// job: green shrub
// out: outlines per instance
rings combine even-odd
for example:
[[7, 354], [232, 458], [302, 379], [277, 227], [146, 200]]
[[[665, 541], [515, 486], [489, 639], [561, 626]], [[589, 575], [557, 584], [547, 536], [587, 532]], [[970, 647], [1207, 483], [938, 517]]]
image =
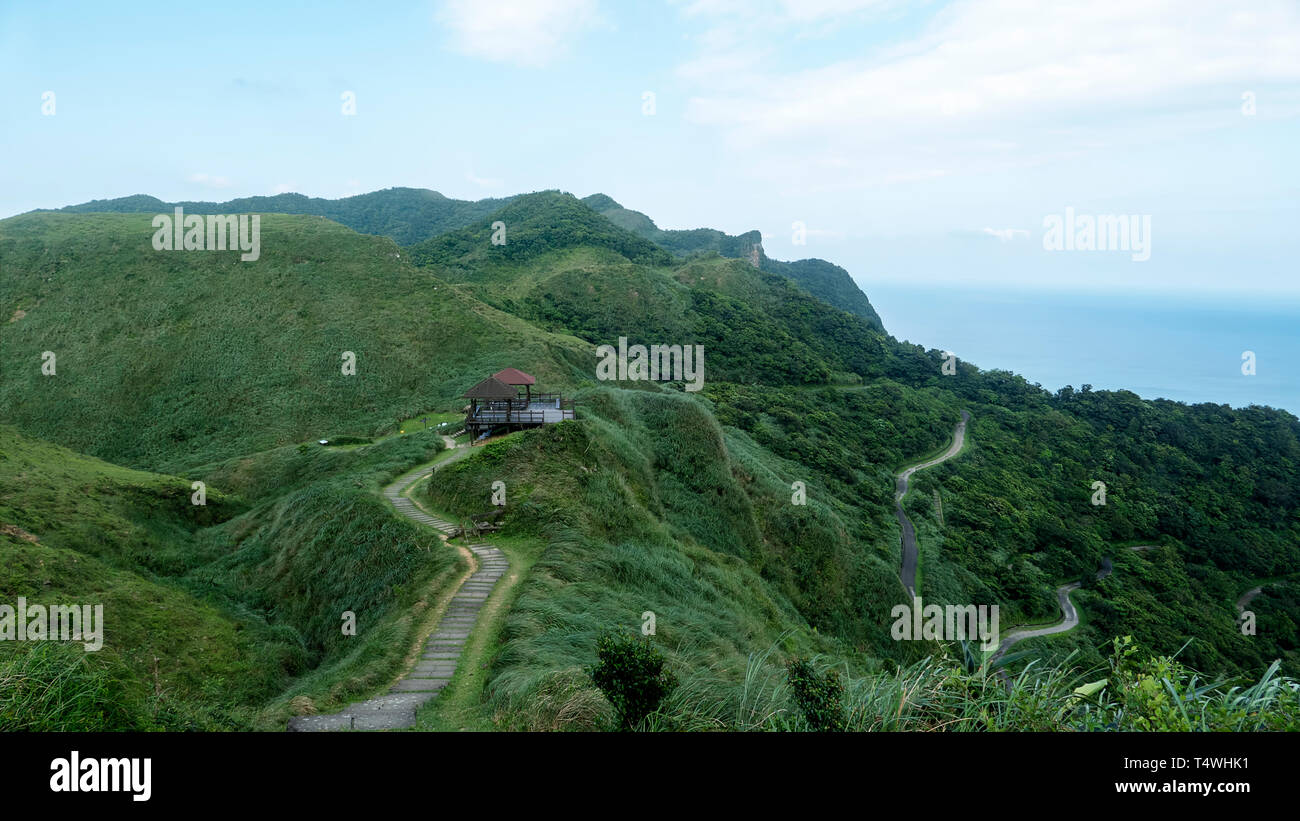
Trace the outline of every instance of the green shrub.
[[354, 436], [338, 436], [327, 439], [326, 446], [336, 446], [366, 444], [371, 444], [372, 440], [366, 437]]
[[820, 675], [809, 661], [795, 658], [786, 666], [789, 680], [796, 703], [811, 728], [817, 731], [843, 731], [846, 726], [845, 710], [843, 706], [844, 686], [837, 671], [830, 669]]
[[588, 670], [588, 674], [617, 712], [621, 729], [631, 729], [657, 708], [660, 703], [676, 686], [676, 680], [672, 673], [665, 669], [665, 659], [648, 639], [606, 633], [599, 638], [597, 644], [598, 662]]

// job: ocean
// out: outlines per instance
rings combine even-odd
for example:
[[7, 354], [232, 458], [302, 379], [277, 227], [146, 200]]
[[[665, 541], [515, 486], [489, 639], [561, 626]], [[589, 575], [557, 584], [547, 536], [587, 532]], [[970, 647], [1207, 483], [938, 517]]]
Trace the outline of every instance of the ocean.
[[[898, 339], [955, 353], [959, 358], [985, 369], [1008, 369], [1053, 392], [1066, 385], [1090, 384], [1094, 389], [1127, 389], [1146, 399], [1165, 398], [1189, 403], [1212, 402], [1234, 406], [1267, 405], [1300, 415], [1300, 301], [1240, 296], [1173, 297], [1150, 295], [1008, 291], [936, 286], [923, 288], [868, 282], [860, 283], [890, 333]], [[1255, 375], [1243, 375], [1243, 354], [1254, 352]]]

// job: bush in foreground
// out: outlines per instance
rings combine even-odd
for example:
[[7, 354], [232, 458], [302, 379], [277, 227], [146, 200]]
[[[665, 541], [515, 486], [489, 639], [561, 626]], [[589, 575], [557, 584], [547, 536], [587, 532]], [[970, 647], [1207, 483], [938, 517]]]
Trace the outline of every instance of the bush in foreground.
[[787, 666], [787, 672], [794, 699], [806, 721], [813, 730], [824, 732], [831, 731], [843, 731], [846, 727], [846, 718], [843, 704], [844, 686], [837, 671], [829, 669], [819, 674], [808, 660], [794, 658]]
[[608, 633], [598, 639], [597, 648], [598, 662], [589, 669], [588, 674], [618, 714], [621, 729], [632, 729], [657, 708], [661, 701], [676, 687], [676, 679], [665, 667], [665, 659], [649, 640]]

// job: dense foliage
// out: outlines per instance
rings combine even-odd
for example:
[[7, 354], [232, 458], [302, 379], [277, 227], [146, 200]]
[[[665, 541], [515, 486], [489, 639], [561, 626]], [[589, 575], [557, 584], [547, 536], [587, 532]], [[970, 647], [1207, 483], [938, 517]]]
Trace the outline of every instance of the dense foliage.
[[[671, 258], [665, 251], [647, 240], [616, 227], [569, 194], [558, 192], [542, 192], [518, 197], [490, 215], [463, 228], [442, 234], [411, 247], [412, 256], [421, 264], [456, 263], [464, 267], [467, 263], [498, 262], [521, 263], [551, 251], [575, 247], [606, 248], [634, 262], [667, 264]], [[495, 243], [492, 236], [499, 231], [503, 232]]]
[[665, 660], [649, 639], [625, 635], [607, 634], [598, 638], [596, 650], [597, 661], [587, 673], [613, 706], [619, 718], [620, 727], [625, 730], [634, 728], [659, 706], [665, 697], [669, 695], [676, 685], [675, 676], [665, 668]]
[[838, 672], [832, 668], [818, 672], [808, 659], [793, 658], [787, 665], [787, 673], [794, 702], [811, 729], [822, 732], [844, 730], [847, 723], [843, 705], [844, 687]]

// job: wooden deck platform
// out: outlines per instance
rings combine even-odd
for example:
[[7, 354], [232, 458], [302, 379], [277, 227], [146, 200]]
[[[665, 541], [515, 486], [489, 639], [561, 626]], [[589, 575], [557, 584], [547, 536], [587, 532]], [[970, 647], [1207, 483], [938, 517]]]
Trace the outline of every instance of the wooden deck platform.
[[557, 423], [561, 421], [575, 418], [572, 403], [557, 400], [535, 401], [525, 405], [518, 403], [509, 404], [493, 402], [478, 406], [466, 417], [465, 429], [474, 435], [490, 428], [506, 428], [513, 429]]

